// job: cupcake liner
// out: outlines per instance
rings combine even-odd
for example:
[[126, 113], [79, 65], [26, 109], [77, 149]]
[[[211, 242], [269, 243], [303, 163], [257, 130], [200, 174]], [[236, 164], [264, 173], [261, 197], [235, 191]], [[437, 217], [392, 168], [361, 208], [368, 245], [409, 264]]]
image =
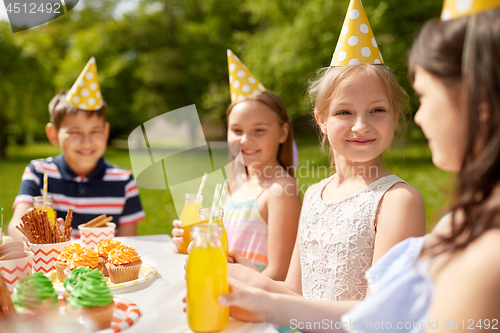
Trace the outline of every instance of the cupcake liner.
[[102, 257], [100, 256], [99, 258], [100, 264], [103, 268], [102, 267], [102, 272], [105, 277], [109, 277], [109, 275], [106, 264], [108, 261], [107, 257]]
[[104, 275], [103, 271], [105, 270], [103, 269], [106, 269], [105, 263], [102, 263], [99, 259], [99, 262], [97, 266], [92, 269], [96, 269]]
[[71, 272], [71, 268], [70, 270], [69, 267], [66, 267], [63, 271], [63, 272], [65, 276], [65, 278], [67, 278]]
[[109, 275], [109, 277], [112, 283], [121, 283], [137, 279], [139, 275], [140, 269], [142, 265], [142, 261], [140, 259], [130, 263], [119, 265], [115, 265], [108, 262], [106, 265]]
[[102, 330], [110, 327], [111, 325], [114, 309], [115, 311], [115, 302], [114, 301], [102, 307], [98, 306], [86, 308], [82, 308], [74, 309], [68, 303], [68, 308], [69, 312], [76, 313], [84, 317], [88, 318], [94, 322], [96, 326], [95, 329], [98, 330]]
[[62, 261], [56, 261], [55, 266], [56, 270], [56, 274], [57, 278], [60, 282], [63, 282], [66, 277], [64, 271], [67, 267], [67, 263]]

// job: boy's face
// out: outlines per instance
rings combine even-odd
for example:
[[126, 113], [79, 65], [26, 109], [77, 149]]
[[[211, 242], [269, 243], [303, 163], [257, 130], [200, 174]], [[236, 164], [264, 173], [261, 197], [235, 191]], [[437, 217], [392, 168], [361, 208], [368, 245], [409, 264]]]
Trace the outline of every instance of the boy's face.
[[57, 131], [57, 135], [52, 134], [52, 139], [49, 134], [50, 129], [47, 130], [47, 134], [51, 143], [59, 145], [65, 157], [65, 160], [73, 171], [79, 175], [86, 175], [93, 171], [97, 165], [98, 160], [102, 157], [106, 149], [109, 132], [109, 123], [105, 122], [104, 118], [93, 115], [89, 117], [83, 112], [78, 112], [75, 114], [65, 116], [60, 125], [59, 131], [54, 127], [52, 131]]

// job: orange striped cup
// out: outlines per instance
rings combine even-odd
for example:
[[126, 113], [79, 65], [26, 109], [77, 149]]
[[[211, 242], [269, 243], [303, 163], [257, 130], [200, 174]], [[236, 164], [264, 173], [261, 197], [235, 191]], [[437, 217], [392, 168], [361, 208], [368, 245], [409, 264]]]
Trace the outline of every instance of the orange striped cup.
[[102, 240], [106, 239], [110, 239], [114, 238], [116, 226], [116, 223], [108, 222], [106, 227], [83, 227], [81, 224], [79, 227], [80, 233], [81, 245], [89, 249], [94, 249]]
[[0, 276], [4, 281], [8, 290], [12, 292], [15, 286], [15, 282], [20, 279], [29, 274], [31, 274], [32, 270], [33, 256], [35, 255], [30, 251], [25, 251], [27, 257], [23, 258], [8, 260], [4, 260], [0, 261]]
[[47, 273], [55, 270], [55, 263], [57, 260], [59, 255], [64, 248], [70, 245], [72, 241], [70, 240], [65, 242], [60, 243], [46, 244], [36, 244], [28, 243], [32, 252], [34, 253], [33, 262], [33, 272], [37, 272], [41, 271]]

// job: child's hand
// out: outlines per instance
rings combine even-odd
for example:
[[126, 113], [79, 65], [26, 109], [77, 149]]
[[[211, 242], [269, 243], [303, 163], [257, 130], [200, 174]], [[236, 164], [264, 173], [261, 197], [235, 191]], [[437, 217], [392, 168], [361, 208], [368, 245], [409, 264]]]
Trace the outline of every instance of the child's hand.
[[241, 253], [237, 252], [229, 252], [228, 255], [228, 263], [237, 263], [242, 265], [253, 269], [259, 272], [259, 270], [252, 264], [250, 260], [243, 256]]
[[[263, 309], [263, 305], [266, 300], [266, 293], [260, 289], [248, 286], [230, 277], [228, 281], [230, 288], [230, 294], [220, 295], [218, 299], [219, 304], [225, 306], [230, 306], [230, 316], [239, 320], [251, 322], [260, 322], [267, 321], [265, 314], [267, 313]], [[182, 300], [184, 304], [183, 307], [183, 311], [186, 312], [186, 305], [187, 301], [185, 296]]]
[[230, 294], [220, 295], [218, 299], [219, 304], [223, 306], [230, 306], [230, 316], [236, 319], [249, 322], [260, 322], [269, 321], [266, 315], [267, 315], [266, 305], [269, 301], [267, 293], [260, 289], [249, 286], [233, 278], [229, 277]]
[[262, 288], [267, 282], [268, 278], [264, 276], [257, 270], [253, 267], [249, 267], [244, 265], [234, 264], [228, 264], [228, 276], [233, 279], [237, 280], [247, 285], [259, 288]]
[[185, 239], [182, 236], [184, 235], [184, 231], [185, 230], [181, 229], [182, 224], [182, 221], [178, 220], [174, 220], [173, 222], [174, 228], [172, 231], [172, 237], [173, 235], [172, 241], [175, 245], [175, 252], [179, 254], [179, 247]]

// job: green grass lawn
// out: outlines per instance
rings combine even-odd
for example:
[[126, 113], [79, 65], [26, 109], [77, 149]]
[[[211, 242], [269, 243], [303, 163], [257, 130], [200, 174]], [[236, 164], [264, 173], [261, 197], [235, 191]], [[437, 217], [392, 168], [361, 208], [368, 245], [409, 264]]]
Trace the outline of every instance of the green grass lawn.
[[[403, 147], [391, 147], [383, 155], [384, 165], [390, 170], [421, 191], [425, 204], [428, 229], [434, 225], [437, 219], [444, 213], [440, 210], [449, 202], [449, 194], [451, 187], [453, 175], [442, 171], [433, 166], [429, 149], [425, 142], [406, 143]], [[0, 160], [0, 207], [4, 207], [4, 230], [12, 215], [11, 207], [15, 197], [18, 193], [23, 171], [30, 160], [59, 154], [59, 149], [44, 143], [37, 143], [25, 146], [12, 146], [8, 148], [8, 158]], [[140, 189], [141, 200], [148, 219], [139, 224], [139, 235], [171, 233], [172, 221], [176, 216], [174, 205], [169, 191]], [[329, 165], [328, 158], [321, 150], [317, 139], [313, 137], [296, 138], [299, 149], [298, 183], [304, 192], [309, 185], [313, 184], [325, 177]], [[128, 151], [108, 147], [105, 157], [108, 161], [126, 169], [131, 169]]]

